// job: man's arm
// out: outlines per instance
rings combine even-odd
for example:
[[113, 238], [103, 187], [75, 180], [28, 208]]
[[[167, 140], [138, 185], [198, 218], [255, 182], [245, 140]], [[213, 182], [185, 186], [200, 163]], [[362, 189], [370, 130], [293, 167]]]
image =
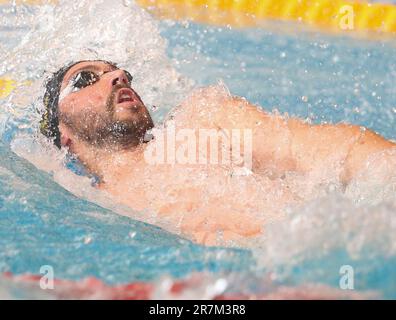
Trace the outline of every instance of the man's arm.
[[224, 106], [227, 110], [222, 109], [224, 113], [235, 113], [231, 118], [239, 120], [234, 122], [234, 126], [237, 122], [239, 127], [252, 128], [254, 143], [253, 148], [254, 162], [258, 171], [269, 166], [276, 167], [279, 174], [283, 171], [294, 171], [305, 172], [316, 169], [322, 171], [325, 166], [334, 166], [338, 160], [341, 172], [340, 177], [342, 183], [347, 184], [363, 169], [370, 155], [388, 149], [396, 147], [396, 143], [388, 140], [369, 129], [360, 126], [342, 123], [314, 125], [297, 118], [285, 118], [278, 115], [272, 115], [251, 104], [247, 100], [237, 97], [232, 97]]
[[[249, 103], [246, 99], [225, 94], [216, 87], [209, 87], [197, 91], [184, 105], [184, 118], [193, 119], [196, 126], [210, 127], [213, 123], [217, 128], [230, 129], [251, 129], [253, 134], [253, 170], [257, 173], [274, 173], [276, 177], [286, 171], [308, 172], [315, 169], [320, 172], [328, 166], [333, 166], [338, 163], [341, 168], [341, 180], [345, 185], [363, 168], [369, 156], [374, 153], [391, 148], [396, 147], [396, 144], [367, 129], [355, 125], [343, 124], [329, 124], [313, 125], [297, 118], [289, 118], [274, 114], [269, 114], [259, 107]], [[189, 123], [185, 120], [180, 122]]]
[[318, 168], [325, 165], [330, 165], [336, 161], [340, 161], [340, 165], [342, 165], [340, 179], [344, 184], [348, 184], [364, 166], [370, 155], [396, 146], [396, 144], [387, 140], [373, 131], [363, 127], [343, 123], [332, 125], [333, 124], [312, 125], [304, 122], [298, 119], [291, 119], [288, 123], [292, 137], [292, 150], [293, 156], [297, 161], [297, 168], [303, 171]]
[[372, 154], [388, 149], [396, 147], [396, 143], [391, 141], [387, 140], [381, 136], [370, 130], [365, 128], [364, 129], [356, 126], [351, 126], [353, 127], [348, 130], [352, 130], [353, 134], [358, 137], [355, 142], [351, 147], [345, 161], [343, 174], [340, 178], [347, 184], [352, 178], [356, 176], [359, 171], [362, 170], [367, 162], [368, 157]]
[[[213, 128], [223, 130], [230, 130], [237, 129], [242, 130], [247, 129], [252, 131], [253, 161], [253, 171], [259, 174], [273, 175], [277, 176], [285, 171], [295, 169], [295, 164], [291, 156], [289, 142], [289, 132], [286, 119], [280, 115], [269, 114], [261, 108], [249, 103], [246, 99], [238, 97], [232, 96], [222, 86], [213, 86], [195, 90], [191, 96], [183, 102], [181, 106], [174, 115], [175, 123], [181, 127], [200, 128]], [[244, 139], [241, 139], [241, 148], [242, 154], [245, 150]]]

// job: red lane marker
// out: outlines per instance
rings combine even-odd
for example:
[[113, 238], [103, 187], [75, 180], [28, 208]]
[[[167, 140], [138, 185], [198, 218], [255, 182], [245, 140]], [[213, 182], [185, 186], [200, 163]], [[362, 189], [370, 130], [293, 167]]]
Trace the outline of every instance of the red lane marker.
[[42, 290], [39, 285], [41, 276], [33, 275], [22, 275], [14, 276], [10, 273], [6, 273], [2, 275], [19, 288], [26, 290], [31, 290], [33, 293], [38, 290], [46, 293], [51, 297], [59, 299], [100, 299], [123, 300], [145, 300], [150, 298], [153, 288], [152, 283], [139, 282], [135, 282], [123, 285], [110, 286], [98, 279], [92, 277], [77, 281], [54, 279], [54, 290]]
[[[47, 299], [88, 299], [111, 300], [146, 300], [156, 298], [186, 299], [185, 293], [194, 292], [206, 279], [204, 274], [196, 274], [191, 276], [185, 280], [176, 280], [171, 283], [167, 289], [160, 288], [160, 296], [155, 295], [155, 290], [159, 288], [155, 283], [143, 282], [134, 282], [122, 285], [110, 286], [98, 279], [92, 277], [77, 281], [54, 279], [54, 290], [42, 290], [39, 284], [42, 276], [38, 275], [19, 275], [15, 276], [7, 271], [0, 279], [8, 280], [8, 284], [13, 288], [17, 288], [27, 293], [28, 296]], [[206, 298], [217, 300], [249, 300], [253, 299], [268, 300], [301, 299], [309, 300], [316, 299], [321, 299], [325, 300], [334, 299], [377, 299], [381, 297], [379, 292], [357, 292], [346, 291], [331, 287], [319, 284], [310, 284], [297, 287], [274, 287], [268, 292], [264, 294], [244, 293], [229, 293], [214, 295]], [[193, 298], [201, 299], [196, 293]]]

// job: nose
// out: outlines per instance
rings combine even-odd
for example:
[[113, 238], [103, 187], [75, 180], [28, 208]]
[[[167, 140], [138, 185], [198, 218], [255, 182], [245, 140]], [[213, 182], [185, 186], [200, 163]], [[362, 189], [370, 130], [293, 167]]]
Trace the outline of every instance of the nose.
[[118, 84], [129, 84], [129, 81], [124, 71], [122, 70], [116, 70], [112, 72], [111, 71], [111, 75], [110, 82], [111, 80], [111, 85], [114, 86]]

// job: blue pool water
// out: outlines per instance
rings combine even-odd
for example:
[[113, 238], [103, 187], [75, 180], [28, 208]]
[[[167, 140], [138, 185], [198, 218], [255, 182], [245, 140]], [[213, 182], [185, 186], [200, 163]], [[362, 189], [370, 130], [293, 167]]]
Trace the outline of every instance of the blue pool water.
[[[78, 280], [92, 275], [110, 284], [126, 283], [138, 280], [155, 280], [165, 275], [177, 278], [197, 272], [226, 276], [239, 275], [245, 279], [234, 284], [234, 290], [249, 291], [255, 280], [272, 272], [278, 276], [274, 278], [275, 284], [295, 286], [308, 283], [322, 283], [337, 288], [340, 280], [339, 267], [350, 264], [355, 270], [355, 289], [360, 291], [377, 290], [386, 298], [396, 298], [396, 238], [395, 197], [356, 208], [352, 202], [334, 195], [312, 202], [279, 225], [270, 228], [261, 248], [256, 250], [202, 247], [148, 224], [125, 217], [74, 195], [55, 182], [50, 174], [39, 169], [12, 151], [11, 142], [20, 133], [34, 134], [36, 122], [27, 116], [26, 110], [13, 108], [11, 100], [4, 99], [0, 104], [0, 137], [0, 272], [25, 273], [38, 274], [41, 265], [53, 265], [57, 278]], [[298, 29], [294, 26], [273, 26], [241, 30], [167, 21], [158, 24], [159, 35], [166, 40], [166, 54], [172, 61], [172, 66], [183, 76], [194, 81], [196, 85], [210, 85], [221, 79], [234, 95], [241, 95], [269, 110], [274, 109], [311, 120], [316, 123], [345, 121], [366, 126], [391, 139], [396, 139], [396, 64], [394, 60], [396, 48], [392, 40], [355, 39], [348, 36], [332, 36]], [[15, 29], [3, 27], [0, 33], [1, 43], [0, 54], [14, 49], [30, 26], [19, 26]], [[31, 8], [26, 10], [25, 15], [33, 15]], [[315, 222], [303, 224], [304, 218]], [[42, 78], [42, 73], [29, 78]], [[162, 96], [157, 101], [168, 101]], [[161, 118], [164, 111], [154, 117]], [[2, 65], [4, 72], [10, 71]], [[170, 88], [168, 95], [174, 94]], [[32, 111], [33, 105], [26, 109]]]
[[164, 26], [162, 34], [169, 40], [168, 54], [181, 62], [180, 67], [181, 71], [196, 80], [199, 85], [206, 85], [214, 83], [221, 78], [234, 94], [243, 96], [269, 110], [276, 108], [280, 111], [306, 118], [310, 118], [316, 122], [325, 121], [335, 122], [346, 121], [366, 126], [375, 130], [389, 138], [396, 138], [396, 132], [394, 128], [396, 112], [395, 106], [396, 96], [395, 80], [396, 76], [396, 66], [394, 62], [395, 46], [393, 41], [371, 41], [342, 36], [332, 38], [322, 34], [302, 32], [296, 33], [287, 28], [284, 33], [274, 30], [250, 29], [241, 31], [224, 28], [210, 28], [191, 23], [187, 29], [176, 24], [170, 27]]
[[151, 280], [161, 275], [167, 274], [177, 277], [185, 275], [192, 271], [239, 271], [248, 268], [252, 258], [249, 252], [241, 250], [210, 249], [198, 246], [168, 233], [156, 227], [142, 223], [117, 215], [88, 202], [75, 197], [53, 182], [49, 176], [40, 172], [30, 164], [16, 156], [5, 145], [1, 143], [1, 164], [0, 233], [1, 237], [0, 270], [16, 273], [28, 273], [37, 274], [42, 265], [53, 265], [57, 277], [68, 279], [79, 279], [89, 276], [95, 276], [111, 284], [128, 282], [136, 280]]

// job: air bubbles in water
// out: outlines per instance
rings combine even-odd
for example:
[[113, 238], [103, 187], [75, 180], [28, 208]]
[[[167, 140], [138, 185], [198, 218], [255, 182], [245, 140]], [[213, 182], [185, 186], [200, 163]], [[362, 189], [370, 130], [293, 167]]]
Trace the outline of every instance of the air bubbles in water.
[[123, 0], [123, 5], [127, 7], [130, 7], [132, 5], [133, 1], [131, 0]]

